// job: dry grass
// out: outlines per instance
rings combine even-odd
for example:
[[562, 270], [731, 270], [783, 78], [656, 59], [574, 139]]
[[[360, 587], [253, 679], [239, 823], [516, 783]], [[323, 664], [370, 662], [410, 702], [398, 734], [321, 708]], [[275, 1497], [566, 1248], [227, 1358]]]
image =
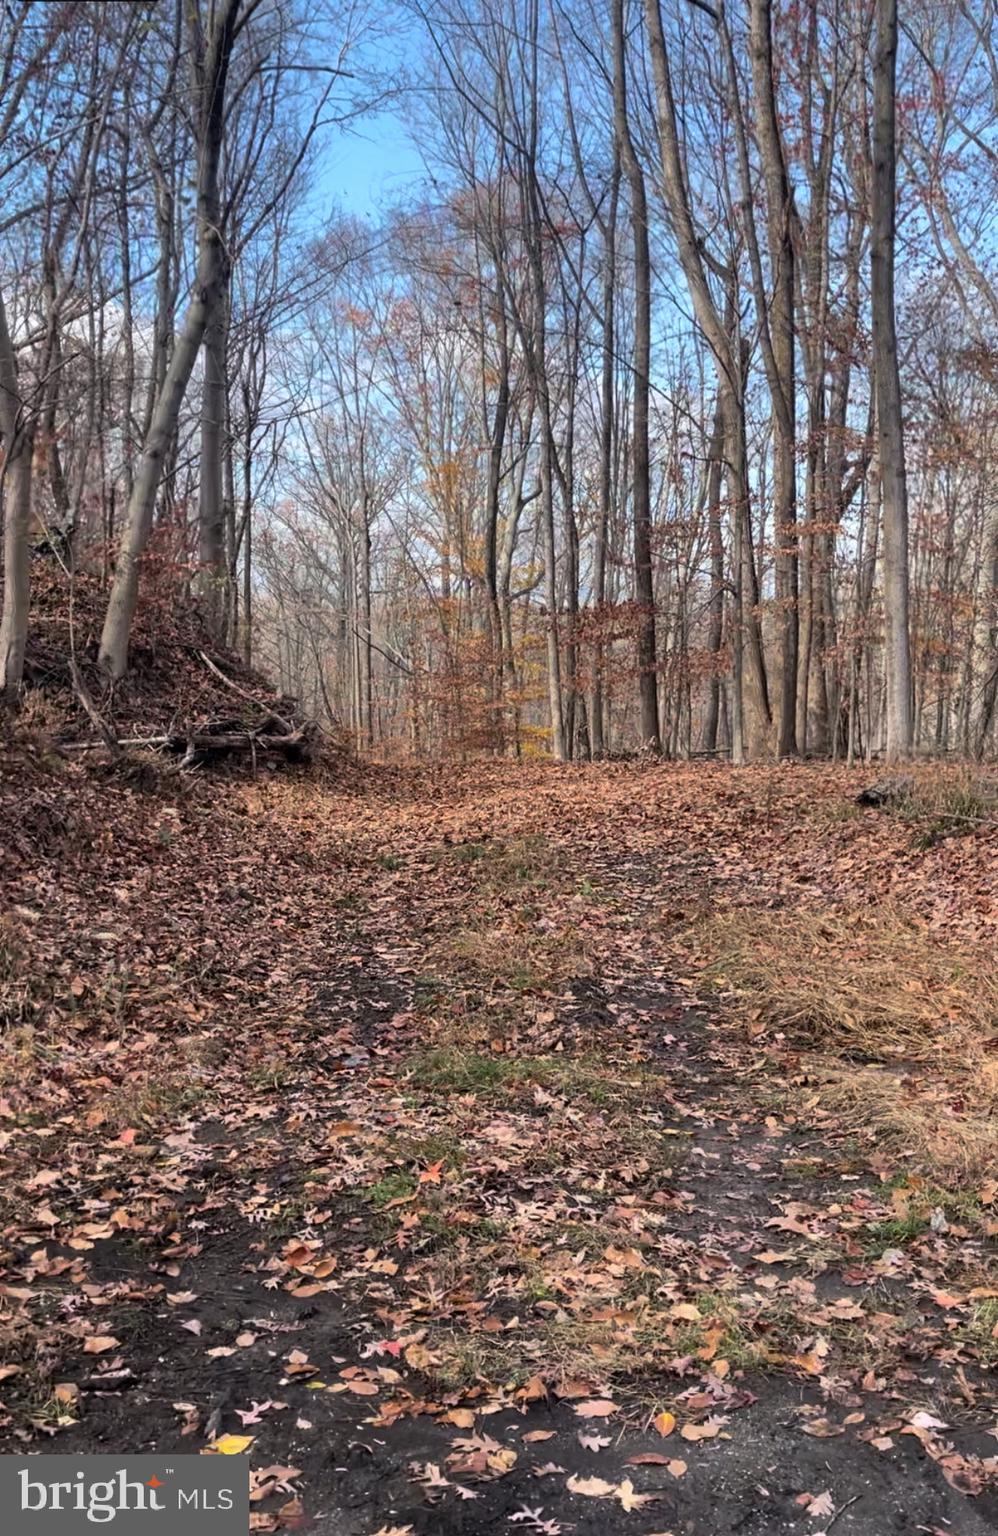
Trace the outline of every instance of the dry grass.
[[436, 1361], [430, 1372], [448, 1390], [463, 1389], [482, 1381], [517, 1385], [536, 1375], [556, 1390], [569, 1381], [626, 1390], [630, 1404], [656, 1408], [663, 1406], [663, 1381], [670, 1362], [698, 1355], [706, 1371], [714, 1359], [722, 1359], [736, 1372], [765, 1365], [771, 1355], [770, 1345], [754, 1328], [754, 1308], [742, 1311], [731, 1301], [719, 1314], [706, 1299], [702, 1322], [679, 1324], [669, 1321], [666, 1312], [644, 1304], [614, 1309], [614, 1320], [572, 1318], [560, 1311], [547, 1320], [529, 1319], [514, 1331], [505, 1334], [461, 1333], [449, 1328], [430, 1329], [429, 1343]]
[[[477, 1043], [507, 1034], [512, 1020], [520, 1016], [523, 994], [544, 994], [592, 972], [592, 964], [579, 930], [585, 915], [585, 898], [566, 871], [562, 857], [543, 837], [452, 844], [438, 851], [437, 859], [465, 867], [470, 888], [468, 898], [452, 927], [449, 923], [427, 952], [428, 972], [423, 985], [440, 1012], [453, 1015], [456, 1006], [469, 1039]], [[556, 902], [557, 920], [548, 915]]]
[[493, 925], [460, 928], [442, 940], [429, 957], [434, 967], [443, 967], [460, 979], [488, 987], [506, 987], [518, 991], [540, 991], [559, 986], [569, 979], [588, 975], [592, 968], [577, 930], [559, 926], [544, 930], [521, 923], [511, 918]]
[[870, 1060], [904, 1059], [926, 1061], [958, 1054], [969, 1060], [998, 1036], [998, 966], [989, 952], [958, 949], [896, 911], [841, 909], [819, 912], [740, 909], [710, 919], [698, 936], [707, 961], [706, 974], [755, 1033], [778, 1029], [794, 1042]]
[[779, 1031], [792, 1044], [814, 1051], [813, 1070], [821, 1085], [822, 1104], [857, 1133], [873, 1136], [879, 1149], [958, 1185], [983, 1177], [998, 1160], [998, 970], [991, 952], [956, 947], [897, 912], [842, 910], [821, 912], [740, 910], [715, 917], [699, 933], [709, 976], [753, 1036]]
[[831, 1062], [818, 1072], [821, 1103], [847, 1128], [870, 1139], [883, 1157], [906, 1160], [904, 1165], [928, 1173], [949, 1188], [974, 1188], [992, 1176], [998, 1161], [998, 1061], [976, 1058], [964, 1067], [956, 1063], [949, 1079], [910, 1076], [881, 1067], [847, 1065]]
[[913, 776], [910, 792], [899, 800], [891, 810], [914, 827], [916, 846], [929, 849], [950, 836], [963, 836], [998, 826], [998, 778], [961, 766], [956, 768], [938, 767]]

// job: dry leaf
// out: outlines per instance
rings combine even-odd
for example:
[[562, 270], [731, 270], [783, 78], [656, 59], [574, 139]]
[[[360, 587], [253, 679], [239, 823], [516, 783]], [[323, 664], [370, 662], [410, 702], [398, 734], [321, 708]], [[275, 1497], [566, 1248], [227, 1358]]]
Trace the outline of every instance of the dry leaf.
[[234, 1434], [226, 1434], [215, 1442], [214, 1449], [217, 1453], [225, 1455], [236, 1455], [245, 1452], [254, 1442], [254, 1437]]
[[590, 1399], [576, 1405], [575, 1412], [577, 1416], [585, 1418], [607, 1418], [617, 1412], [617, 1405], [612, 1401], [605, 1399]]
[[623, 1479], [616, 1492], [616, 1496], [626, 1512], [632, 1512], [658, 1500], [658, 1495], [654, 1493], [637, 1493], [629, 1479]]
[[687, 1424], [683, 1426], [680, 1432], [682, 1438], [693, 1443], [715, 1438], [717, 1437], [726, 1420], [722, 1418], [711, 1417], [701, 1424]]
[[570, 1492], [588, 1497], [600, 1498], [613, 1496], [617, 1491], [617, 1486], [597, 1477], [580, 1478], [577, 1474], [567, 1478], [566, 1486]]
[[84, 1352], [90, 1354], [101, 1354], [119, 1346], [120, 1341], [115, 1336], [91, 1336], [85, 1339], [83, 1347]]

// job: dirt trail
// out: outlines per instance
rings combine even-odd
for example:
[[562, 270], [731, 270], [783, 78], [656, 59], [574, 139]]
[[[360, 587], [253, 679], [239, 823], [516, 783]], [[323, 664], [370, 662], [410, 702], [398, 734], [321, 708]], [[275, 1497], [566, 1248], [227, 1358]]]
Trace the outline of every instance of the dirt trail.
[[[86, 1334], [113, 1340], [95, 1354], [61, 1352], [52, 1378], [71, 1390], [58, 1450], [190, 1450], [242, 1435], [253, 1469], [292, 1469], [259, 1482], [258, 1529], [316, 1528], [337, 1536], [523, 1531], [739, 1536], [835, 1530], [837, 1536], [956, 1532], [974, 1536], [998, 1525], [994, 1396], [939, 1295], [941, 1275], [966, 1284], [990, 1262], [980, 1237], [957, 1223], [894, 1241], [890, 1190], [835, 1121], [810, 1109], [807, 1086], [788, 1084], [789, 1060], [743, 1041], [681, 984], [658, 941], [675, 912], [710, 902], [710, 848], [686, 859], [609, 817], [595, 829], [583, 806], [569, 825], [529, 783], [520, 801], [402, 799], [362, 810], [347, 840], [329, 831], [333, 802], [278, 832], [300, 879], [253, 916], [276, 946], [238, 1004], [215, 1068], [229, 1087], [104, 1154], [73, 1209], [101, 1228], [115, 1206], [132, 1214], [82, 1249], [54, 1233], [42, 1252], [30, 1227], [8, 1253], [8, 1283], [39, 1289], [39, 1317], [87, 1316]], [[15, 1394], [7, 1450], [33, 1406]], [[553, 790], [563, 810], [575, 788]]]

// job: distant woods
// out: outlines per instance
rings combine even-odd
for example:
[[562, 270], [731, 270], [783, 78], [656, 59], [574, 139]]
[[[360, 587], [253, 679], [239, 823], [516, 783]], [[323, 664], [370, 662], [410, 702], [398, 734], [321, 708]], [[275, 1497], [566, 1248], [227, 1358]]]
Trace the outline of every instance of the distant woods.
[[[214, 640], [267, 667], [316, 717], [344, 724], [362, 751], [592, 757], [643, 750], [678, 756], [993, 754], [998, 693], [998, 34], [995, 0], [912, 0], [898, 18], [896, 0], [608, 0], [411, 0], [375, 10], [328, 0], [3, 1], [0, 46], [0, 416], [4, 545], [0, 670], [9, 695], [33, 684], [31, 574], [38, 558], [101, 574], [108, 596], [102, 633], [79, 637], [101, 663], [108, 697], [128, 671], [134, 615], [195, 602]], [[333, 207], [337, 163], [358, 170], [403, 120], [426, 168], [375, 221]]]

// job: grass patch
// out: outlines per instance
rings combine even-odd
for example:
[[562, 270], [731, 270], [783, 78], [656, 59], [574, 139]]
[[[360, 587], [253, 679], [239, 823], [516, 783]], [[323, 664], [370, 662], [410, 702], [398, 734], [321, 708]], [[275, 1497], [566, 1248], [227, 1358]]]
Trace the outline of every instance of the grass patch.
[[957, 1330], [955, 1337], [963, 1344], [971, 1348], [983, 1367], [990, 1369], [998, 1368], [998, 1298], [986, 1298], [976, 1303], [971, 1319]]
[[[463, 1334], [451, 1329], [432, 1330], [429, 1343], [436, 1359], [429, 1375], [446, 1390], [465, 1390], [478, 1381], [517, 1387], [536, 1374], [551, 1385], [578, 1380], [603, 1383], [611, 1390], [625, 1388], [631, 1400], [644, 1403], [652, 1412], [663, 1407], [662, 1380], [677, 1363], [699, 1355], [705, 1374], [714, 1361], [725, 1361], [731, 1371], [748, 1370], [764, 1365], [770, 1357], [769, 1343], [755, 1333], [751, 1321], [732, 1312], [723, 1325], [717, 1317], [704, 1318], [704, 1324], [669, 1324], [660, 1310], [639, 1306], [628, 1310], [617, 1309], [616, 1320], [556, 1317], [508, 1334]], [[542, 1281], [529, 1278], [523, 1296], [546, 1300]]]
[[525, 1056], [503, 1053], [489, 1054], [443, 1044], [414, 1057], [409, 1064], [407, 1083], [429, 1092], [446, 1092], [488, 1097], [500, 1096], [537, 1085], [551, 1092], [584, 1099], [596, 1106], [639, 1101], [653, 1093], [655, 1078], [636, 1067], [620, 1072], [599, 1055]]
[[255, 1091], [262, 1092], [275, 1091], [287, 1086], [293, 1078], [293, 1072], [285, 1056], [269, 1056], [251, 1063], [246, 1072], [246, 1082]]
[[367, 1196], [376, 1209], [382, 1210], [394, 1201], [406, 1199], [415, 1193], [418, 1187], [418, 1181], [415, 1175], [407, 1171], [398, 1170], [387, 1173], [367, 1190]]
[[992, 1174], [998, 1158], [998, 1088], [994, 1062], [979, 1061], [975, 1064], [954, 1062], [951, 1079], [893, 1072], [881, 1067], [825, 1062], [816, 1072], [822, 1105], [836, 1117], [837, 1122], [882, 1156], [905, 1159], [906, 1166], [957, 1189], [970, 1189]]
[[929, 850], [950, 837], [970, 835], [983, 827], [998, 827], [998, 779], [966, 772], [953, 776], [940, 774], [913, 779], [909, 788], [889, 810], [913, 826], [915, 847]]
[[998, 1031], [998, 967], [992, 952], [959, 948], [896, 912], [841, 909], [819, 912], [738, 910], [712, 918], [699, 932], [708, 977], [752, 1036], [778, 1031], [792, 1044], [814, 1052], [807, 1068], [817, 1087], [822, 1109], [834, 1115], [841, 1128], [945, 1187], [963, 1188], [986, 1175], [998, 1159], [998, 1065], [992, 1048]]
[[889, 1249], [900, 1249], [917, 1240], [931, 1228], [928, 1218], [910, 1211], [907, 1215], [886, 1219], [869, 1225], [868, 1251], [875, 1256], [879, 1256]]
[[18, 930], [9, 914], [0, 918], [0, 1029], [5, 1033], [15, 1030], [29, 1029], [44, 1000], [32, 986], [25, 958], [29, 952], [25, 938]]
[[707, 958], [706, 977], [725, 994], [754, 1033], [777, 1028], [794, 1042], [873, 1060], [897, 1058], [928, 1060], [939, 1053], [980, 1049], [998, 1031], [998, 969], [992, 954], [957, 950], [917, 923], [893, 912], [845, 909], [811, 913], [797, 908], [790, 912], [741, 909], [715, 917], [701, 930], [700, 939]]
[[437, 1163], [459, 1170], [463, 1167], [466, 1161], [466, 1151], [465, 1140], [455, 1131], [440, 1129], [418, 1135], [402, 1134], [394, 1136], [390, 1144], [393, 1155], [399, 1159], [427, 1166]]
[[440, 862], [470, 867], [478, 888], [497, 894], [523, 893], [525, 889], [546, 890], [565, 877], [564, 859], [543, 835], [528, 835], [520, 838], [488, 840], [443, 846], [430, 855]]
[[450, 1047], [440, 1047], [415, 1058], [407, 1079], [415, 1086], [432, 1092], [439, 1091], [476, 1094], [491, 1094], [512, 1084], [521, 1084], [539, 1079], [531, 1076], [529, 1062], [520, 1058], [469, 1052]]
[[499, 922], [484, 921], [481, 926], [464, 926], [444, 937], [434, 951], [433, 961], [463, 982], [491, 988], [507, 988], [517, 993], [542, 992], [561, 985], [569, 979], [589, 974], [591, 967], [582, 942], [574, 928], [562, 927], [543, 929], [507, 913]]

